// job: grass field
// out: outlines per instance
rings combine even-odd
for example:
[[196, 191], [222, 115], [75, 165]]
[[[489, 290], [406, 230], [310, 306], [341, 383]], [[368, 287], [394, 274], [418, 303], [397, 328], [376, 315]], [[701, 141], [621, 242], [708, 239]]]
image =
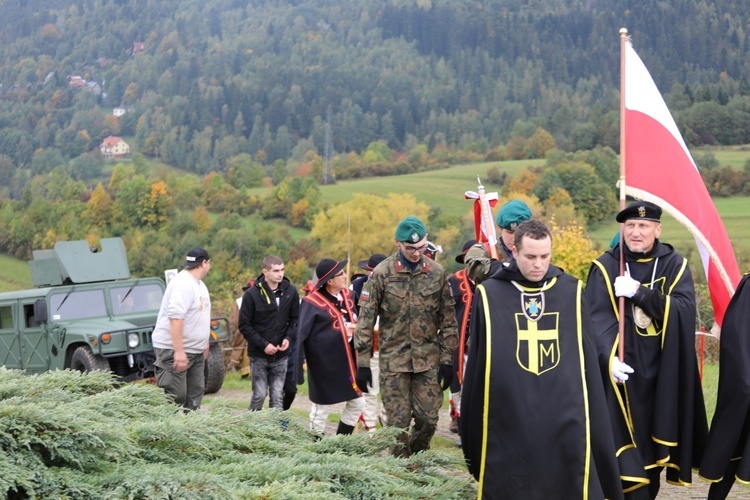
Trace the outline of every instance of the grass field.
[[477, 175], [482, 179], [488, 192], [498, 189], [487, 182], [487, 170], [493, 166], [498, 166], [512, 176], [529, 166], [543, 165], [544, 160], [520, 160], [515, 161], [458, 165], [445, 169], [391, 177], [381, 177], [342, 181], [336, 184], [321, 187], [323, 198], [328, 203], [346, 202], [351, 199], [354, 193], [368, 193], [384, 196], [390, 193], [410, 193], [419, 201], [431, 206], [440, 207], [444, 213], [452, 215], [462, 215], [471, 211], [472, 204], [463, 197], [466, 190], [477, 191]]
[[0, 292], [10, 291], [32, 287], [31, 276], [28, 265], [25, 261], [4, 255], [0, 255]]
[[691, 152], [694, 154], [699, 153], [712, 153], [715, 157], [721, 166], [728, 165], [737, 170], [744, 168], [745, 162], [750, 159], [750, 145], [741, 145], [743, 146], [721, 147], [708, 146], [695, 149]]

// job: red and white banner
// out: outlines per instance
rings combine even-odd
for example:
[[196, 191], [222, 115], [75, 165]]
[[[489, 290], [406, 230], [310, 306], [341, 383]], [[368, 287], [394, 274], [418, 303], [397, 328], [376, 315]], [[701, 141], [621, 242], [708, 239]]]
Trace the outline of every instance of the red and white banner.
[[[493, 221], [490, 216], [490, 221], [485, 220], [482, 213], [480, 194], [473, 191], [465, 191], [465, 199], [471, 199], [475, 200], [474, 205], [475, 235], [475, 239], [479, 242], [485, 243], [493, 248], [497, 242], [497, 238]], [[484, 195], [490, 208], [494, 207], [498, 201], [498, 192], [491, 192]]]
[[625, 166], [625, 193], [635, 198], [655, 203], [688, 228], [695, 238], [705, 272], [714, 310], [715, 321], [720, 327], [725, 311], [740, 277], [737, 261], [724, 225], [705, 186], [694, 161], [682, 137], [674, 120], [648, 71], [628, 40], [624, 45], [624, 117], [623, 150]]

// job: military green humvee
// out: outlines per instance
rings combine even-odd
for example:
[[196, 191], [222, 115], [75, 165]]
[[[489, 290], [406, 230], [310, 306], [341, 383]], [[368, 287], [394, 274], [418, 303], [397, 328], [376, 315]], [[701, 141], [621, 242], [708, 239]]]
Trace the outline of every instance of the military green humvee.
[[[85, 240], [57, 242], [53, 250], [37, 250], [29, 263], [34, 289], [0, 293], [0, 364], [6, 368], [21, 369], [31, 374], [57, 369], [72, 369], [84, 372], [95, 370], [110, 370], [123, 382], [152, 377], [154, 373], [154, 356], [151, 338], [165, 288], [164, 280], [157, 277], [131, 279], [124, 244], [120, 238], [101, 239], [101, 252], [91, 248]], [[229, 339], [228, 321], [224, 318], [213, 318], [211, 324], [211, 343], [209, 357], [206, 361], [206, 393], [218, 392], [224, 380], [225, 366], [221, 343]]]

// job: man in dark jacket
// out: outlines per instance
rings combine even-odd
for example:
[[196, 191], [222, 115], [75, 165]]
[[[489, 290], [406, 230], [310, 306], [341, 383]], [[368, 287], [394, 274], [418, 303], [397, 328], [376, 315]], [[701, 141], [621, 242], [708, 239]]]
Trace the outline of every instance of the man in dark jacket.
[[299, 313], [299, 297], [296, 289], [284, 276], [284, 263], [279, 257], [271, 255], [263, 259], [262, 274], [244, 294], [239, 317], [239, 330], [247, 341], [249, 356], [251, 360], [253, 393], [249, 408], [254, 411], [261, 409], [270, 387], [270, 408], [283, 409], [283, 389], [287, 371], [287, 364], [290, 346], [296, 341]]

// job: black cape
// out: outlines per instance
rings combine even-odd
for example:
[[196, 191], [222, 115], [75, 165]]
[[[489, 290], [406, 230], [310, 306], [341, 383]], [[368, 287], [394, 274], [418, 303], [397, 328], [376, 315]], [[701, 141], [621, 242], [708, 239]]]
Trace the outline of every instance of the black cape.
[[[302, 365], [305, 358], [307, 364], [309, 399], [316, 404], [334, 404], [354, 399], [363, 394], [356, 383], [357, 362], [353, 343], [347, 340], [344, 315], [328, 294], [316, 290], [302, 299], [300, 310], [300, 320], [298, 332], [298, 346], [296, 354], [297, 383], [303, 383], [302, 372]], [[343, 312], [351, 319], [356, 318], [353, 301], [349, 290], [343, 289]]]
[[745, 287], [750, 279], [750, 274], [746, 274], [740, 282], [726, 310], [721, 330], [719, 377], [717, 402], [706, 447], [700, 469], [700, 476], [712, 482], [719, 481], [727, 470], [730, 460], [739, 460], [736, 477], [743, 482], [750, 482], [750, 442], [748, 438], [750, 422], [750, 336], [748, 331], [750, 306], [750, 286]]
[[470, 471], [478, 481], [480, 498], [516, 499], [583, 498], [595, 499], [623, 497], [601, 379], [597, 362], [595, 344], [581, 282], [552, 266], [540, 283], [526, 282], [514, 262], [478, 286], [472, 308], [470, 326], [470, 348], [462, 390], [460, 428], [463, 451]]
[[[614, 280], [619, 274], [619, 245], [607, 251], [592, 264], [586, 287], [586, 293], [597, 338], [599, 358], [613, 429], [624, 490], [628, 492], [648, 483], [646, 468], [667, 467], [667, 480], [670, 484], [689, 485], [692, 480], [692, 468], [699, 467], [707, 436], [707, 421], [695, 350], [695, 329], [696, 307], [693, 280], [686, 260], [669, 246], [657, 240], [651, 252], [635, 254], [626, 249], [625, 257], [632, 277], [644, 284], [633, 298], [625, 300], [625, 362], [635, 370], [625, 384], [617, 384], [610, 373], [609, 364], [618, 351], [618, 299], [614, 294]], [[638, 327], [633, 319], [636, 311], [636, 305], [652, 320], [648, 326]]]

